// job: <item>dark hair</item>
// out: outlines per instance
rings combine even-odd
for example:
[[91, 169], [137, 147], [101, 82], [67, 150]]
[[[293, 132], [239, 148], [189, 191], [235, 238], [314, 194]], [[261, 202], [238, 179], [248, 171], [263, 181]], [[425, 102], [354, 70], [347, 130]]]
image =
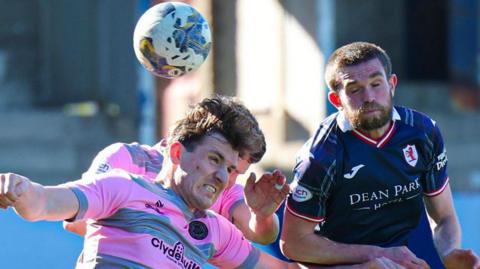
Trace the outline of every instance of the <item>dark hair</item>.
[[264, 136], [256, 120], [249, 110], [242, 104], [230, 97], [221, 96], [217, 96], [213, 98], [206, 98], [192, 107], [187, 113], [185, 117], [176, 122], [169, 136], [169, 143], [176, 141], [180, 142], [191, 152], [202, 140], [207, 135], [211, 133], [218, 133], [225, 137], [227, 141], [231, 144], [232, 148], [238, 151], [241, 158], [248, 154], [250, 158], [249, 162], [258, 162], [263, 156], [266, 150], [266, 145]]
[[325, 80], [331, 91], [338, 91], [339, 81], [337, 76], [338, 70], [344, 67], [357, 65], [376, 58], [382, 63], [387, 78], [391, 76], [392, 72], [391, 60], [385, 51], [380, 47], [372, 43], [364, 42], [355, 42], [343, 46], [334, 51], [330, 57], [326, 65], [325, 76]]

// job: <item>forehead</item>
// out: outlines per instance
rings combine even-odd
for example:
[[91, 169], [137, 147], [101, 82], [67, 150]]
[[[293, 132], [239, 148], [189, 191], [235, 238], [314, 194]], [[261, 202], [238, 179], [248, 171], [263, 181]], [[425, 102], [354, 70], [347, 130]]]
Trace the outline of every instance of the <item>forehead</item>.
[[218, 133], [214, 133], [208, 135], [203, 138], [197, 148], [210, 152], [220, 154], [224, 157], [227, 163], [236, 164], [238, 156], [238, 152], [233, 149], [230, 144], [225, 137]]
[[343, 67], [339, 69], [338, 74], [338, 79], [340, 83], [344, 85], [352, 82], [365, 81], [377, 76], [385, 76], [385, 71], [383, 66], [380, 61], [376, 58], [355, 65]]

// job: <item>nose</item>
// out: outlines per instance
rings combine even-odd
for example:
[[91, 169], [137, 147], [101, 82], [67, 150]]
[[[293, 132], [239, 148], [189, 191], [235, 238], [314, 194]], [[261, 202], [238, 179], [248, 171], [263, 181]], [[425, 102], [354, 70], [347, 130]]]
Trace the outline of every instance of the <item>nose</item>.
[[374, 101], [375, 101], [375, 93], [373, 89], [369, 87], [366, 87], [364, 91], [363, 98], [364, 100], [362, 101], [370, 103]]
[[223, 167], [219, 167], [219, 168], [216, 172], [215, 177], [218, 182], [223, 185], [226, 185], [228, 182], [229, 175], [228, 168], [225, 166], [221, 166]]

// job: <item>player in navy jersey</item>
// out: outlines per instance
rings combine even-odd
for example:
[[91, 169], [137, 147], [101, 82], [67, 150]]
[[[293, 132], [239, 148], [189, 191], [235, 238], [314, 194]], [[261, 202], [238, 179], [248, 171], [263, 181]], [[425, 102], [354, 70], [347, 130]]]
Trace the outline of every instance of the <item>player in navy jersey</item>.
[[436, 248], [446, 268], [480, 268], [480, 259], [470, 250], [460, 249], [461, 231], [453, 205], [447, 170], [447, 156], [442, 137], [436, 122], [425, 115], [408, 108], [392, 105], [398, 78], [392, 72], [390, 59], [383, 49], [371, 43], [355, 42], [337, 49], [330, 58], [326, 67], [325, 78], [330, 90], [328, 99], [339, 111], [324, 120], [313, 137], [304, 145], [297, 157], [292, 186], [293, 191], [287, 201], [282, 234], [281, 247], [285, 255], [294, 260], [322, 264], [356, 264], [380, 257], [385, 257], [406, 268], [428, 268], [431, 261], [418, 258], [408, 247], [410, 234], [418, 224], [425, 207], [436, 224], [433, 237]]

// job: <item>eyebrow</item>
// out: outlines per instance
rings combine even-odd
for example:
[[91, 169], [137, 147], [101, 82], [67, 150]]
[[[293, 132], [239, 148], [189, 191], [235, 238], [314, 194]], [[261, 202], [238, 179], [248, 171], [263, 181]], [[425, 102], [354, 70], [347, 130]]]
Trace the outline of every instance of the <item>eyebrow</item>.
[[[224, 155], [217, 150], [212, 150], [211, 152], [221, 159], [221, 161], [225, 162], [226, 159], [225, 159]], [[232, 166], [227, 166], [231, 169], [235, 170], [238, 168], [234, 165], [230, 165]]]
[[[383, 73], [381, 71], [377, 71], [373, 73], [368, 76], [369, 79], [375, 78], [379, 76], [383, 76]], [[356, 80], [348, 80], [345, 85], [345, 87], [349, 87], [349, 86], [357, 84], [359, 82]]]
[[383, 76], [383, 73], [381, 71], [377, 71], [369, 75], [369, 77], [370, 79], [378, 76]]

